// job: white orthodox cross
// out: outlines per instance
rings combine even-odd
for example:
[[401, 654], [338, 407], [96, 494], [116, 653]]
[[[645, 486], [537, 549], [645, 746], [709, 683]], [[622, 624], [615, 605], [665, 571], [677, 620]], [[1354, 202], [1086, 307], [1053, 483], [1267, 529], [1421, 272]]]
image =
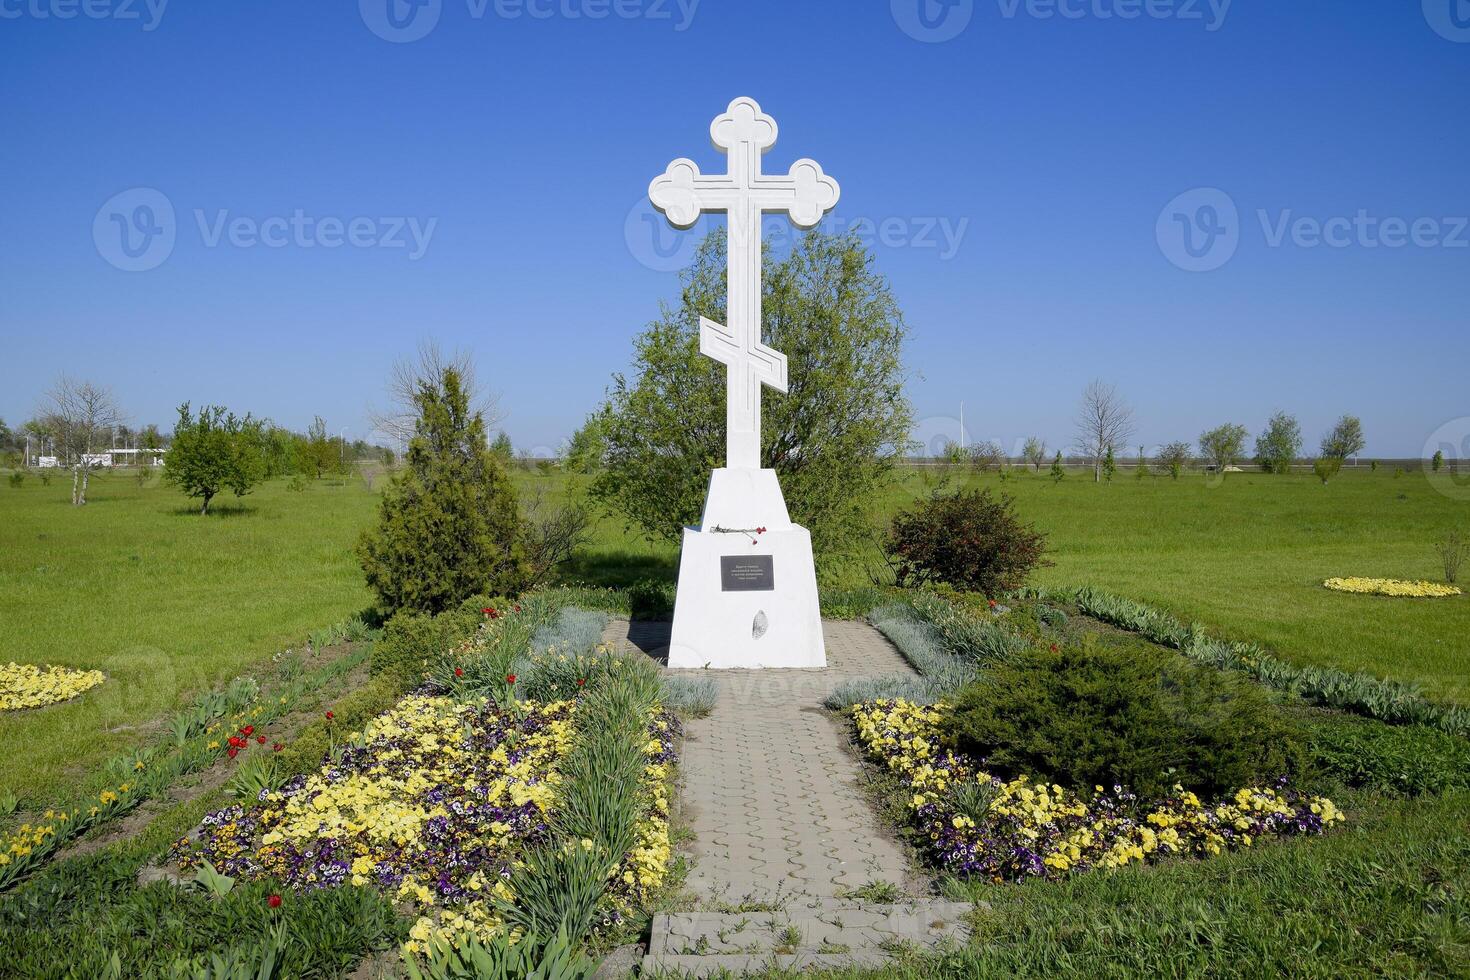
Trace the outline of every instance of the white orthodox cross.
[[763, 175], [760, 158], [777, 140], [777, 125], [752, 98], [733, 99], [725, 113], [715, 118], [709, 129], [714, 146], [728, 155], [728, 174], [702, 175], [693, 160], [677, 158], [649, 186], [649, 199], [677, 228], [692, 226], [702, 212], [727, 212], [727, 325], [700, 318], [700, 353], [727, 365], [727, 468], [760, 468], [760, 395], [762, 383], [783, 392], [787, 390], [787, 357], [761, 342], [761, 219], [765, 212], [786, 212], [797, 227], [812, 228], [837, 202], [840, 186], [814, 161], [802, 158], [791, 165], [788, 175]]

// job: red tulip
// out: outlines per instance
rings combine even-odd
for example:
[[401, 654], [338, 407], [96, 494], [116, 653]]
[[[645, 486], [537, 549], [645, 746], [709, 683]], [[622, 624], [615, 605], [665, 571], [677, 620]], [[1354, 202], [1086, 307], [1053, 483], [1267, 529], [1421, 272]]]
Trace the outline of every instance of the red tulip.
[[516, 674], [510, 674], [506, 676], [506, 680], [508, 684], [513, 685], [516, 683]]
[[273, 751], [278, 752], [282, 751], [284, 747], [282, 743], [276, 742], [278, 743], [274, 743], [272, 747]]
[[580, 687], [585, 686], [586, 680], [585, 678], [579, 678], [576, 683]]
[[265, 744], [266, 740], [266, 736], [260, 735], [262, 736], [257, 736], [257, 744]]
[[1050, 645], [1050, 651], [1054, 653], [1058, 652], [1059, 649], [1057, 644], [1054, 643]]
[[513, 607], [516, 614], [522, 612], [521, 605], [517, 603]]
[[278, 894], [271, 894], [268, 899], [268, 906], [271, 908], [278, 908], [282, 903], [282, 897]]
[[254, 731], [254, 725], [247, 725], [240, 729], [241, 733], [246, 736], [250, 736]]
[[331, 710], [325, 711], [325, 718], [329, 721], [334, 720], [334, 714]]
[[465, 674], [463, 668], [457, 667], [456, 666], [454, 673], [456, 677], [461, 677]]
[[237, 756], [239, 750], [235, 747], [230, 747], [227, 751], [228, 756], [233, 759]]
[[495, 611], [492, 607], [482, 607], [482, 614], [486, 616], [492, 616]]

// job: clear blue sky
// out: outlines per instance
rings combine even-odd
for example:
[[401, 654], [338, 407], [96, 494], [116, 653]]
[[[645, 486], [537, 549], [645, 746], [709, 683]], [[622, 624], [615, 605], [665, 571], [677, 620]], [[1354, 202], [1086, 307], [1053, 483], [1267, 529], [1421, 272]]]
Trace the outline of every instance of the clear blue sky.
[[[1413, 455], [1446, 420], [1470, 415], [1470, 247], [1469, 2], [1452, 18], [1414, 0], [1134, 0], [1064, 0], [1060, 3], [985, 0], [914, 10], [919, 0], [444, 0], [417, 10], [404, 0], [350, 2], [98, 0], [0, 0], [0, 417], [20, 422], [58, 371], [110, 384], [135, 422], [169, 425], [179, 400], [219, 402], [301, 428], [316, 414], [358, 438], [392, 361], [426, 338], [474, 351], [518, 446], [556, 446], [598, 401], [611, 372], [627, 365], [634, 336], [678, 286], [634, 210], [652, 177], [677, 155], [723, 170], [707, 139], [708, 122], [734, 95], [753, 95], [782, 126], [768, 169], [812, 155], [843, 185], [835, 221], [892, 220], [875, 250], [913, 329], [907, 357], [921, 437], [945, 431], [963, 400], [970, 438], [1070, 440], [1077, 393], [1094, 376], [1115, 383], [1137, 409], [1139, 441], [1154, 445], [1229, 419], [1256, 431], [1276, 407], [1298, 414], [1310, 447], [1340, 412], [1362, 415], [1370, 454]], [[175, 212], [173, 250], [155, 269], [128, 273], [116, 219], [156, 229], [135, 188], [155, 189]], [[361, 241], [377, 241], [404, 218], [431, 232], [420, 256], [407, 229], [403, 247], [324, 246], [316, 221], [359, 219]], [[299, 210], [314, 230], [277, 248], [214, 237], [223, 215], [275, 235]], [[1274, 239], [1281, 220], [1357, 218], [1336, 228], [1342, 247], [1312, 244], [1311, 229]], [[1419, 223], [1420, 244], [1375, 248], [1386, 218]], [[1216, 224], [1228, 230], [1195, 273], [1179, 236], [1202, 248]], [[1239, 219], [1201, 209], [1220, 196], [1173, 198], [1201, 187], [1223, 190]]]

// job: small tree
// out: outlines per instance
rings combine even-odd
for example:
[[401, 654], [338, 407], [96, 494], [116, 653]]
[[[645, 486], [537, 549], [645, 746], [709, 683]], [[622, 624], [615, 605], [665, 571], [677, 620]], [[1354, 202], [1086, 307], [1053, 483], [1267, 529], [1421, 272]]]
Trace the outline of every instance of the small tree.
[[313, 421], [305, 437], [298, 437], [296, 441], [296, 455], [300, 470], [319, 480], [324, 474], [341, 472], [344, 468], [342, 447], [339, 440], [329, 436], [325, 422], [319, 415]]
[[1313, 461], [1313, 471], [1324, 486], [1330, 479], [1338, 474], [1342, 465], [1342, 458], [1323, 456]]
[[956, 468], [964, 465], [970, 459], [969, 454], [965, 447], [958, 442], [951, 440], [946, 440], [940, 455], [940, 461], [945, 468]]
[[377, 525], [362, 534], [357, 551], [370, 587], [377, 593], [381, 611], [443, 612], [475, 594], [514, 594], [527, 582], [515, 491], [500, 459], [487, 448], [483, 416], [470, 408], [469, 396], [455, 367], [440, 367], [439, 374], [419, 379], [417, 424], [403, 468], [383, 492]]
[[1140, 481], [1146, 477], [1148, 472], [1146, 453], [1146, 448], [1140, 444], [1135, 471], [1135, 478]]
[[507, 432], [501, 430], [491, 444], [491, 452], [497, 455], [505, 465], [509, 466], [514, 459], [514, 449], [512, 441]]
[[1050, 476], [1054, 483], [1058, 485], [1065, 476], [1065, 472], [1062, 461], [1062, 455], [1059, 450], [1056, 454], [1050, 469]]
[[1356, 416], [1344, 415], [1337, 422], [1332, 429], [1323, 439], [1321, 445], [1321, 456], [1343, 460], [1357, 455], [1364, 449], [1365, 443], [1361, 422]]
[[971, 446], [969, 450], [969, 459], [972, 467], [979, 472], [987, 472], [993, 468], [999, 469], [1003, 467], [1005, 462], [1005, 453], [999, 443], [994, 441], [984, 441]]
[[91, 468], [95, 465], [94, 452], [123, 420], [123, 415], [111, 392], [106, 388], [88, 381], [76, 381], [63, 375], [52, 386], [39, 413], [40, 422], [57, 451], [73, 466], [73, 506], [85, 506]]
[[1199, 441], [1201, 456], [1222, 473], [1238, 460], [1242, 452], [1247, 436], [1246, 427], [1236, 424], [1224, 424], [1201, 434]]
[[1157, 456], [1157, 464], [1163, 468], [1176, 481], [1194, 457], [1191, 443], [1180, 441], [1175, 441], [1161, 447]]
[[1110, 444], [1105, 451], [1102, 463], [1102, 472], [1105, 480], [1110, 483], [1117, 470], [1113, 447]]
[[1038, 473], [1041, 463], [1045, 460], [1047, 447], [1045, 440], [1035, 436], [1026, 438], [1022, 451], [1022, 457], [1031, 464]]
[[1094, 379], [1084, 390], [1077, 420], [1078, 449], [1093, 462], [1095, 483], [1101, 480], [1104, 456], [1116, 446], [1123, 445], [1133, 432], [1132, 409], [1126, 404], [1113, 386]]
[[1460, 567], [1470, 555], [1470, 539], [1455, 530], [1450, 530], [1437, 545], [1436, 549], [1443, 564], [1445, 581], [1450, 584], [1456, 583]]
[[949, 495], [936, 493], [913, 509], [898, 515], [893, 521], [883, 548], [900, 587], [940, 583], [992, 595], [1022, 586], [1032, 570], [1042, 563], [1046, 537], [1016, 517], [1010, 496], [992, 497], [990, 490], [961, 490]]
[[1288, 473], [1292, 463], [1299, 454], [1302, 446], [1302, 441], [1299, 423], [1294, 417], [1283, 411], [1277, 411], [1270, 418], [1265, 429], [1256, 439], [1255, 450], [1255, 461], [1264, 471], [1280, 475]]
[[1432, 471], [1437, 473], [1442, 469], [1444, 461], [1444, 454], [1442, 450], [1437, 450], [1432, 457], [1431, 464]]
[[197, 416], [192, 414], [190, 404], [186, 402], [180, 406], [171, 446], [165, 458], [164, 479], [190, 497], [201, 498], [200, 515], [206, 515], [213, 498], [224, 489], [231, 489], [237, 497], [244, 496], [265, 477], [266, 466], [263, 445], [263, 424], [247, 414], [241, 419], [220, 406], [202, 406]]
[[568, 470], [575, 473], [590, 474], [598, 472], [602, 467], [607, 450], [606, 439], [603, 432], [604, 423], [600, 412], [593, 412], [573, 435], [567, 445], [565, 457]]

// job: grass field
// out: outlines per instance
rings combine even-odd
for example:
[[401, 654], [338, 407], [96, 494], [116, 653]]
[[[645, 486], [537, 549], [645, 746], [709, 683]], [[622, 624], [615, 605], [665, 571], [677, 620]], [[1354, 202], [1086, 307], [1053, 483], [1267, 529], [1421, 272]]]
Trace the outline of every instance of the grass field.
[[[88, 507], [72, 509], [64, 478], [44, 487], [33, 475], [20, 490], [0, 486], [0, 660], [58, 663], [106, 670], [110, 681], [74, 703], [0, 717], [0, 735], [28, 749], [0, 757], [0, 787], [44, 798], [127, 744], [177, 703], [370, 604], [352, 549], [357, 532], [371, 519], [376, 498], [360, 481], [314, 483], [298, 494], [277, 480], [201, 520], [180, 494], [154, 481], [142, 488], [126, 473], [94, 478]], [[1076, 470], [1055, 486], [1044, 472], [1011, 478], [953, 473], [948, 484], [976, 483], [1013, 494], [1020, 512], [1047, 532], [1054, 566], [1040, 573], [1042, 583], [1093, 585], [1153, 603], [1239, 638], [1266, 643], [1284, 657], [1417, 681], [1438, 696], [1470, 702], [1470, 599], [1402, 600], [1337, 594], [1320, 587], [1328, 575], [1439, 578], [1432, 542], [1452, 525], [1470, 531], [1470, 503], [1441, 494], [1418, 474], [1347, 472], [1325, 487], [1309, 476], [1231, 475], [1221, 484], [1199, 475], [1136, 480], [1127, 472], [1100, 486]], [[674, 576], [678, 552], [672, 544], [648, 541], [615, 517], [603, 517], [565, 575], [569, 578], [613, 585]], [[940, 478], [935, 472], [909, 470], [884, 503], [888, 513], [929, 490]], [[568, 477], [517, 471], [523, 489], [566, 495]], [[846, 584], [862, 584], [868, 573], [860, 562], [829, 571]]]
[[0, 484], [0, 661], [44, 662], [104, 670], [109, 680], [80, 699], [39, 710], [0, 714], [0, 740], [18, 749], [0, 754], [0, 784], [29, 800], [49, 797], [86, 774], [97, 761], [141, 740], [148, 726], [190, 694], [216, 685], [305, 637], [307, 632], [364, 609], [371, 600], [351, 549], [359, 529], [370, 519], [376, 498], [358, 481], [313, 484], [303, 492], [289, 492], [284, 481], [272, 481], [241, 500], [225, 496], [206, 519], [179, 493], [153, 480], [144, 488], [128, 473], [92, 477], [88, 505], [79, 509], [69, 505], [70, 480], [57, 476], [48, 488], [32, 475], [19, 490]]

